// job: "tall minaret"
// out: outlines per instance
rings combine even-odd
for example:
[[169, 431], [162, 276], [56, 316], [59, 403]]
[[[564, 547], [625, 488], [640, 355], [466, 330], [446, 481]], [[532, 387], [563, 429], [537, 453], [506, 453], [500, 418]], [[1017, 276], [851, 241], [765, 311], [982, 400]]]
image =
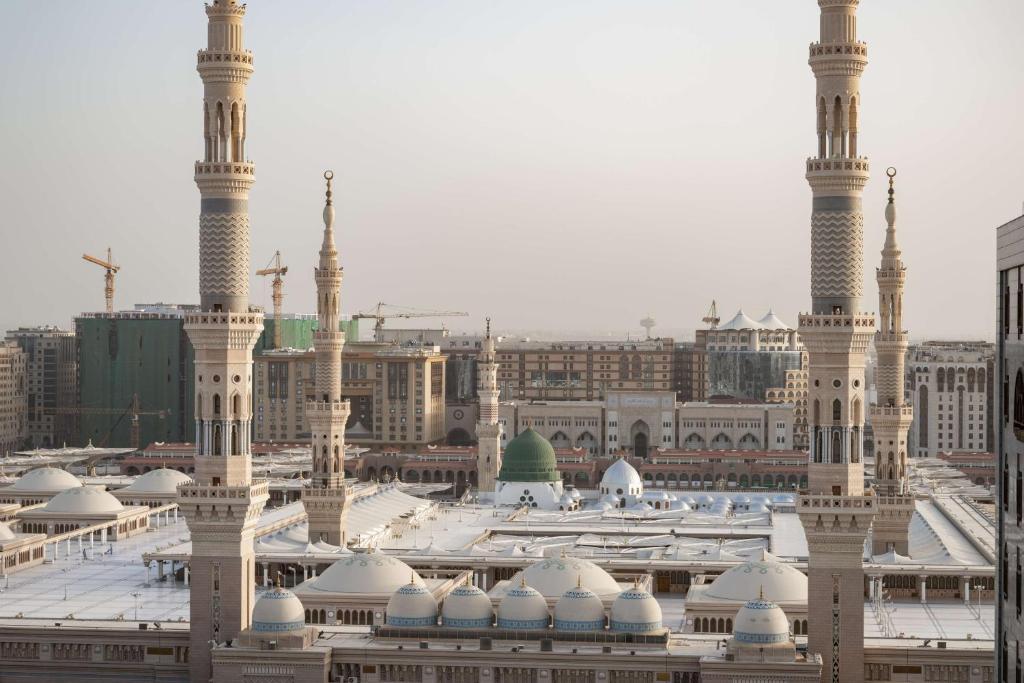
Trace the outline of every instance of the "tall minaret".
[[477, 470], [479, 491], [483, 493], [494, 493], [497, 477], [501, 467], [501, 442], [502, 428], [498, 420], [499, 403], [498, 399], [499, 395], [497, 380], [498, 365], [495, 350], [495, 343], [491, 333], [490, 318], [487, 318], [487, 328], [482, 350], [477, 360], [478, 382], [479, 416], [476, 431], [478, 442]]
[[867, 159], [858, 156], [860, 77], [867, 62], [867, 46], [857, 40], [856, 15], [859, 0], [817, 0], [821, 10], [819, 42], [811, 44], [809, 62], [816, 78], [817, 156], [807, 160], [806, 175], [813, 192], [811, 231], [811, 313], [800, 316], [799, 331], [809, 355], [810, 458], [808, 491], [801, 495], [798, 510], [809, 545], [809, 651], [823, 657], [822, 680], [834, 683], [863, 682], [864, 581], [862, 560], [865, 540], [875, 511], [875, 499], [864, 494], [863, 446], [865, 353], [874, 331], [874, 316], [860, 311], [863, 282], [863, 231], [862, 192], [870, 174]]
[[198, 52], [198, 71], [204, 83], [203, 118], [205, 149], [204, 160], [195, 163], [195, 180], [201, 193], [200, 234], [200, 311], [185, 316], [185, 330], [194, 348], [196, 441], [194, 482], [180, 486], [178, 502], [191, 532], [190, 668], [192, 681], [207, 681], [210, 677], [210, 641], [227, 642], [249, 626], [254, 597], [255, 569], [253, 537], [256, 524], [269, 495], [266, 481], [252, 481], [250, 445], [251, 422], [252, 350], [263, 328], [263, 313], [248, 305], [249, 261], [248, 191], [253, 183], [254, 165], [245, 160], [246, 85], [253, 71], [251, 52], [242, 48], [244, 5], [236, 0], [216, 0], [205, 7], [208, 18], [208, 48]]
[[896, 212], [894, 182], [896, 170], [891, 168], [886, 171], [889, 178], [889, 197], [885, 213], [887, 228], [880, 267], [876, 271], [879, 295], [879, 329], [875, 336], [877, 359], [876, 380], [877, 404], [871, 406], [870, 413], [875, 445], [875, 481], [878, 509], [872, 532], [873, 554], [880, 554], [892, 550], [904, 555], [909, 555], [909, 526], [914, 510], [914, 500], [907, 487], [907, 438], [913, 419], [913, 407], [904, 400], [904, 362], [909, 340], [902, 323], [903, 295], [906, 273], [896, 235]]
[[345, 429], [350, 412], [349, 402], [341, 397], [341, 360], [345, 337], [340, 325], [342, 269], [339, 264], [333, 228], [335, 216], [332, 187], [333, 172], [328, 170], [323, 174], [327, 182], [326, 201], [323, 213], [324, 231], [318, 266], [315, 270], [317, 294], [318, 328], [314, 336], [316, 397], [307, 403], [305, 410], [310, 429], [313, 458], [311, 485], [303, 491], [302, 500], [307, 513], [310, 543], [322, 540], [335, 545], [345, 545], [346, 518], [351, 501], [346, 491], [344, 469]]

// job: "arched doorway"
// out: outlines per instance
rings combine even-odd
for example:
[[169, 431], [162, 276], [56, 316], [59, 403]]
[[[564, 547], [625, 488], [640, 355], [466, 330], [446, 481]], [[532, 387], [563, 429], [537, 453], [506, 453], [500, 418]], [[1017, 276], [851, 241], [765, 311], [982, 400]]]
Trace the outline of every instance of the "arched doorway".
[[633, 453], [634, 457], [647, 458], [648, 450], [650, 435], [650, 430], [647, 424], [642, 420], [638, 420], [630, 427], [630, 441], [632, 445]]
[[472, 444], [473, 440], [470, 434], [464, 429], [460, 427], [456, 427], [449, 432], [447, 436], [447, 444], [453, 446], [468, 446]]

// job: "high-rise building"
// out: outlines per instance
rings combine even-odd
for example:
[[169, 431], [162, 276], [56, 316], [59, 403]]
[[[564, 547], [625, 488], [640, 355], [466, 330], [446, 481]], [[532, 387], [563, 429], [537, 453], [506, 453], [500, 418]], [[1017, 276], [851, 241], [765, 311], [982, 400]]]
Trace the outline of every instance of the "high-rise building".
[[310, 485], [303, 490], [302, 501], [308, 517], [308, 536], [311, 543], [322, 541], [335, 545], [345, 545], [346, 520], [351, 501], [345, 485], [345, 433], [350, 410], [349, 401], [343, 400], [341, 391], [342, 355], [345, 337], [340, 327], [340, 308], [342, 272], [335, 243], [333, 225], [335, 217], [332, 194], [333, 171], [323, 174], [327, 182], [326, 201], [323, 213], [324, 231], [315, 278], [317, 291], [318, 327], [313, 340], [315, 352], [315, 396], [306, 403], [305, 413], [310, 432], [313, 465]]
[[677, 342], [674, 347], [673, 358], [673, 373], [674, 381], [673, 388], [676, 393], [677, 400], [685, 402], [705, 400], [707, 393], [708, 373], [706, 349], [697, 342]]
[[27, 381], [27, 355], [15, 341], [0, 341], [0, 456], [6, 456], [23, 445], [27, 436]]
[[81, 446], [91, 441], [94, 445], [129, 446], [131, 439], [131, 419], [127, 416], [137, 396], [139, 410], [143, 412], [138, 421], [139, 448], [154, 442], [194, 441], [195, 436], [193, 415], [193, 350], [183, 330], [185, 314], [195, 309], [193, 305], [137, 305], [134, 309], [111, 313], [86, 313], [75, 318], [75, 339], [77, 347], [78, 433], [73, 440]]
[[44, 327], [18, 328], [7, 333], [7, 339], [16, 342], [27, 355], [26, 389], [27, 393], [27, 436], [33, 447], [49, 447], [78, 442], [77, 409], [77, 358], [74, 332], [49, 326]]
[[800, 497], [797, 508], [808, 542], [808, 651], [822, 655], [822, 679], [837, 683], [861, 683], [864, 679], [864, 598], [863, 547], [875, 512], [874, 499], [864, 492], [863, 438], [865, 353], [875, 330], [874, 315], [860, 311], [863, 288], [863, 226], [862, 193], [869, 176], [869, 162], [859, 154], [860, 77], [867, 63], [867, 46], [857, 39], [857, 0], [820, 0], [820, 41], [811, 44], [809, 62], [816, 78], [817, 154], [806, 161], [806, 175], [813, 192], [811, 227], [811, 313], [800, 315], [799, 332], [809, 356], [810, 453], [808, 491]]
[[909, 436], [910, 452], [914, 457], [935, 457], [941, 453], [991, 452], [995, 446], [994, 406], [996, 385], [993, 379], [995, 370], [995, 351], [991, 342], [929, 341], [910, 348], [906, 372], [908, 389], [912, 397], [914, 420]]
[[877, 510], [872, 533], [873, 553], [880, 554], [892, 550], [904, 556], [909, 555], [909, 525], [914, 512], [914, 499], [907, 487], [908, 434], [913, 418], [913, 409], [905, 399], [904, 361], [909, 343], [908, 333], [903, 327], [903, 296], [906, 273], [896, 235], [896, 210], [894, 185], [895, 169], [889, 169], [889, 197], [885, 212], [887, 228], [880, 267], [876, 271], [879, 295], [879, 328], [875, 335], [876, 364], [875, 371], [876, 402], [869, 407], [875, 467], [874, 476], [877, 498]]
[[211, 676], [211, 643], [230, 641], [251, 624], [255, 581], [254, 531], [260, 514], [269, 497], [267, 481], [253, 481], [250, 445], [252, 377], [252, 350], [263, 329], [263, 313], [248, 304], [250, 270], [248, 194], [254, 180], [254, 165], [245, 158], [247, 115], [246, 86], [253, 70], [253, 54], [243, 48], [243, 19], [246, 6], [236, 0], [216, 0], [206, 5], [208, 46], [198, 52], [198, 70], [204, 85], [203, 111], [204, 159], [195, 163], [195, 179], [201, 194], [200, 231], [200, 311], [186, 313], [184, 329], [194, 349], [196, 454], [194, 481], [179, 486], [179, 508], [185, 515], [191, 535], [190, 666], [192, 681], [208, 681]]
[[997, 235], [997, 267], [998, 273], [996, 355], [996, 376], [1001, 382], [996, 424], [998, 485], [997, 526], [998, 563], [997, 567], [998, 587], [996, 598], [996, 660], [998, 681], [1016, 681], [1024, 677], [1024, 611], [1024, 558], [1024, 420], [1024, 215], [998, 228]]

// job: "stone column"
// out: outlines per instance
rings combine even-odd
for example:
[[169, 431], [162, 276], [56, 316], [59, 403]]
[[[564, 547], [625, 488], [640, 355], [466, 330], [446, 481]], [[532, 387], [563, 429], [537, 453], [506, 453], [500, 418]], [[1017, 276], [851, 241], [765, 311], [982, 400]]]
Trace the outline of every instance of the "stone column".
[[927, 576], [919, 576], [920, 584], [920, 591], [919, 589], [920, 597], [920, 601], [923, 605], [927, 603], [926, 594], [926, 588]]

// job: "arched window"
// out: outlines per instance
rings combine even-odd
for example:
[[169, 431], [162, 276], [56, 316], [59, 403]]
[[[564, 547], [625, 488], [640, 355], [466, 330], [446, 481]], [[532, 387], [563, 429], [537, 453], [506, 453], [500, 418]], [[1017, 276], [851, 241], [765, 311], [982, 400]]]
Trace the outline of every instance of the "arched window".
[[818, 104], [817, 121], [817, 128], [819, 139], [819, 158], [823, 158], [827, 156], [827, 111], [825, 98], [821, 97]]
[[833, 422], [840, 422], [842, 418], [842, 405], [840, 399], [837, 398], [833, 400], [832, 407], [832, 418]]
[[217, 416], [221, 416], [221, 398], [219, 394], [214, 394], [213, 401], [213, 414]]
[[237, 419], [241, 412], [240, 403], [240, 398], [239, 394], [235, 393], [232, 397], [232, 412], [231, 417]]
[[936, 387], [938, 392], [944, 392], [945, 372], [944, 368], [938, 368], [936, 375]]
[[976, 373], [974, 368], [969, 368], [967, 374], [967, 391], [971, 392], [975, 392], [975, 387]]
[[978, 391], [981, 392], [985, 392], [985, 379], [986, 377], [984, 369], [979, 369], [977, 373]]
[[[928, 387], [925, 385], [920, 385], [918, 392], [918, 407], [917, 414], [923, 416], [928, 415], [929, 402]], [[919, 432], [918, 441], [920, 447], [925, 448], [929, 447], [928, 438], [928, 419], [918, 419]]]
[[1018, 368], [1015, 380], [1013, 403], [1013, 422], [1014, 430], [1019, 432], [1024, 430], [1024, 373]]
[[834, 464], [840, 464], [842, 461], [842, 446], [841, 431], [837, 429], [832, 432], [832, 445], [831, 462]]

